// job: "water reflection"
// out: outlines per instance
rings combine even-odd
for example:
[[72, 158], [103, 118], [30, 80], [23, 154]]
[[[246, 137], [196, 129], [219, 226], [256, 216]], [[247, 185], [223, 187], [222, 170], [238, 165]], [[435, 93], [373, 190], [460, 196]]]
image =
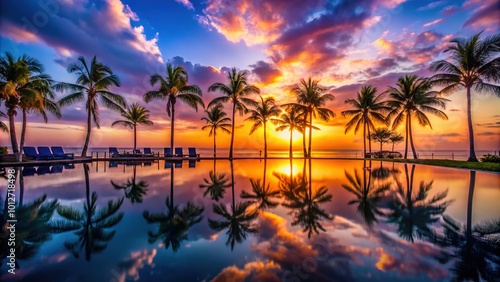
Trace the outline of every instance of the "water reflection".
[[136, 170], [137, 164], [133, 164], [133, 176], [127, 180], [127, 182], [123, 184], [118, 184], [111, 180], [111, 183], [114, 188], [118, 190], [123, 190], [126, 198], [129, 199], [132, 204], [137, 203], [142, 203], [143, 197], [147, 193], [149, 185], [147, 181], [141, 180], [138, 183], [136, 180]]
[[227, 188], [231, 187], [230, 181], [226, 173], [222, 172], [223, 173], [216, 173], [216, 160], [214, 159], [213, 165], [213, 169], [209, 173], [209, 178], [203, 178], [204, 183], [199, 185], [199, 188], [205, 189], [204, 194], [205, 198], [208, 194], [212, 200], [217, 202], [223, 198]]
[[226, 243], [233, 250], [236, 243], [241, 243], [246, 240], [249, 234], [257, 233], [259, 229], [257, 224], [254, 221], [257, 217], [259, 213], [259, 209], [251, 209], [252, 203], [251, 201], [242, 201], [236, 204], [235, 199], [235, 189], [234, 172], [233, 161], [230, 161], [231, 175], [232, 205], [229, 211], [224, 203], [214, 203], [212, 208], [214, 213], [222, 218], [221, 220], [208, 219], [209, 228], [219, 232], [227, 229], [226, 233], [228, 236]]
[[[362, 169], [362, 180], [356, 168], [354, 171], [354, 176], [346, 171], [345, 170], [345, 175], [348, 182], [347, 184], [342, 184], [343, 188], [354, 195], [357, 198], [348, 202], [349, 205], [357, 204], [357, 211], [362, 217], [368, 226], [372, 226], [379, 218], [384, 216], [381, 205], [382, 200], [385, 194], [390, 189], [391, 183], [385, 183], [375, 186], [371, 178], [387, 178], [385, 172], [389, 172], [389, 169], [380, 167], [370, 173], [370, 169]], [[364, 161], [363, 167], [366, 168], [366, 161]], [[370, 164], [369, 168], [371, 168], [371, 160]]]
[[167, 250], [171, 246], [174, 252], [178, 251], [183, 241], [188, 239], [188, 232], [191, 227], [202, 221], [203, 218], [204, 206], [198, 206], [189, 201], [182, 207], [174, 204], [174, 167], [170, 165], [170, 198], [168, 195], [165, 200], [165, 205], [168, 210], [164, 213], [152, 213], [146, 209], [143, 213], [143, 216], [148, 224], [155, 224], [159, 223], [158, 229], [154, 231], [148, 231], [148, 242], [151, 243], [161, 240]]
[[251, 203], [258, 205], [258, 210], [273, 208], [277, 207], [280, 203], [274, 200], [275, 199], [280, 198], [280, 191], [276, 189], [271, 189], [270, 184], [266, 182], [266, 177], [267, 159], [265, 159], [263, 172], [262, 183], [260, 179], [250, 178], [250, 182], [252, 187], [252, 192], [248, 192], [245, 190], [241, 191], [240, 197], [244, 199], [249, 199]]
[[77, 230], [74, 234], [78, 236], [77, 240], [64, 242], [64, 247], [73, 254], [74, 258], [79, 258], [80, 252], [84, 252], [86, 261], [90, 261], [92, 253], [100, 253], [105, 250], [108, 244], [113, 238], [115, 234], [116, 230], [108, 230], [116, 225], [122, 220], [124, 213], [118, 212], [123, 202], [123, 197], [115, 201], [112, 200], [108, 201], [107, 206], [100, 209], [97, 208], [98, 194], [94, 191], [90, 196], [89, 172], [89, 168], [88, 164], [83, 164], [83, 168], [85, 176], [86, 198], [83, 208], [80, 210], [70, 206], [61, 205], [57, 207], [57, 213], [64, 219], [51, 221], [50, 225], [54, 233], [60, 233]]
[[433, 180], [427, 183], [421, 180], [418, 190], [414, 190], [414, 179], [415, 165], [411, 165], [411, 173], [408, 175], [408, 165], [404, 163], [404, 168], [406, 183], [406, 190], [400, 180], [396, 180], [396, 188], [394, 192], [394, 200], [389, 203], [389, 211], [387, 215], [387, 221], [397, 225], [399, 236], [411, 242], [416, 238], [427, 238], [433, 234], [431, 225], [439, 221], [440, 217], [444, 212], [451, 201], [444, 201], [448, 193], [447, 189], [439, 192], [428, 200], [429, 193], [433, 186]]

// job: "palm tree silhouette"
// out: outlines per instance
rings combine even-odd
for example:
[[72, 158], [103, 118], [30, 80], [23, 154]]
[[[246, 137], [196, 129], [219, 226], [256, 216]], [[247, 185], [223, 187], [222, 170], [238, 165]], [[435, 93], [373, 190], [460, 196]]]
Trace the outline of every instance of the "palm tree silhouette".
[[310, 78], [307, 80], [301, 79], [300, 83], [293, 86], [291, 92], [297, 96], [297, 102], [302, 105], [306, 108], [306, 115], [309, 115], [309, 124], [311, 125], [309, 128], [309, 143], [307, 152], [307, 156], [311, 158], [312, 134], [312, 121], [313, 117], [319, 116], [320, 120], [326, 121], [335, 116], [334, 112], [327, 108], [322, 107], [329, 101], [335, 100], [333, 94], [325, 93], [327, 89], [319, 85], [319, 81]]
[[[291, 106], [286, 108], [285, 112], [281, 114], [279, 118], [274, 118], [270, 121], [277, 125], [276, 131], [282, 131], [288, 129], [290, 132], [290, 138], [289, 157], [292, 158], [293, 156], [292, 143], [293, 135], [293, 131], [296, 130], [304, 135], [305, 131], [304, 125], [306, 122], [306, 117], [305, 112], [300, 109], [299, 107], [295, 107]], [[305, 142], [305, 138], [303, 138], [303, 149], [306, 150]], [[306, 154], [303, 155], [306, 156]]]
[[[39, 98], [44, 96], [40, 91], [41, 82], [48, 83], [47, 76], [43, 74], [44, 68], [42, 64], [36, 59], [26, 55], [20, 57], [15, 59], [11, 53], [6, 52], [4, 56], [0, 57], [0, 100], [4, 100], [7, 110], [7, 114], [9, 121], [10, 134], [12, 149], [18, 161], [22, 161], [22, 152], [17, 141], [14, 118], [17, 114], [17, 111], [20, 106], [21, 97], [24, 97], [24, 101], [29, 100], [38, 100], [33, 97]], [[29, 99], [30, 97], [35, 99]]]
[[389, 129], [385, 128], [376, 128], [375, 131], [370, 134], [370, 138], [375, 141], [380, 143], [380, 152], [382, 152], [383, 148], [384, 147], [382, 147], [384, 143], [388, 143], [392, 133]]
[[389, 140], [392, 144], [392, 152], [394, 152], [394, 148], [395, 144], [399, 143], [404, 141], [404, 137], [399, 133], [395, 132], [392, 132], [391, 137], [390, 135]]
[[137, 147], [136, 144], [137, 144], [136, 140], [137, 132], [137, 125], [147, 125], [149, 126], [154, 124], [149, 118], [149, 110], [143, 107], [136, 103], [135, 103], [125, 109], [122, 113], [121, 111], [121, 115], [125, 120], [120, 120], [113, 122], [111, 126], [119, 125], [131, 128], [133, 129], [134, 137], [134, 144], [133, 149], [135, 153]]
[[205, 110], [207, 117], [202, 117], [201, 120], [205, 120], [207, 124], [202, 127], [202, 130], [210, 129], [209, 136], [210, 138], [213, 134], [214, 140], [214, 158], [216, 158], [216, 137], [217, 129], [219, 129], [226, 133], [232, 133], [228, 128], [232, 127], [228, 122], [232, 121], [227, 117], [227, 113], [222, 110], [223, 108], [222, 104], [216, 104], [209, 107], [209, 109]]
[[475, 152], [473, 127], [471, 105], [471, 88], [474, 87], [477, 92], [490, 92], [495, 94], [500, 98], [500, 86], [498, 86], [500, 78], [498, 50], [500, 43], [500, 35], [498, 34], [481, 39], [480, 38], [482, 31], [468, 39], [462, 38], [455, 38], [449, 42], [453, 43], [444, 50], [445, 53], [450, 53], [452, 61], [440, 60], [431, 64], [431, 69], [435, 72], [441, 72], [431, 77], [431, 83], [434, 85], [446, 86], [439, 92], [445, 94], [450, 94], [462, 88], [466, 88], [467, 108], [467, 119], [469, 139], [469, 156], [468, 161], [478, 161]]
[[255, 101], [245, 96], [255, 93], [259, 95], [260, 91], [259, 88], [253, 85], [249, 85], [247, 81], [247, 71], [241, 71], [238, 72], [236, 68], [232, 68], [230, 72], [228, 72], [228, 84], [224, 84], [219, 82], [211, 85], [208, 89], [209, 92], [217, 91], [224, 95], [214, 99], [209, 103], [208, 107], [218, 104], [229, 102], [232, 102], [232, 113], [231, 140], [230, 145], [229, 158], [233, 158], [233, 150], [235, 126], [235, 114], [237, 110], [241, 116], [248, 111], [247, 106], [251, 105], [255, 105]]
[[430, 121], [425, 113], [431, 113], [442, 119], [448, 119], [447, 115], [442, 111], [435, 107], [445, 108], [445, 102], [450, 100], [436, 96], [437, 92], [430, 91], [431, 85], [427, 79], [420, 78], [415, 75], [407, 75], [399, 78], [396, 87], [391, 87], [386, 91], [390, 97], [386, 104], [392, 108], [387, 117], [387, 121], [394, 117], [392, 128], [393, 130], [399, 126], [406, 119], [405, 131], [406, 129], [405, 159], [407, 158], [408, 146], [408, 139], [409, 139], [412, 149], [414, 159], [417, 159], [417, 154], [413, 143], [411, 118], [414, 116], [422, 127], [428, 125], [432, 128]]
[[242, 190], [239, 196], [244, 199], [249, 199], [253, 203], [258, 203], [258, 208], [256, 209], [262, 210], [260, 209], [274, 208], [280, 204], [272, 199], [280, 197], [280, 191], [275, 189], [271, 189], [269, 182], [266, 186], [266, 175], [267, 159], [264, 160], [263, 180], [250, 178], [250, 180], [252, 187], [252, 193]]
[[253, 203], [249, 201], [244, 201], [237, 204], [235, 203], [234, 180], [234, 170], [232, 160], [230, 160], [231, 172], [232, 203], [230, 211], [229, 211], [224, 203], [213, 204], [213, 212], [222, 217], [222, 221], [214, 220], [209, 218], [208, 221], [209, 227], [214, 230], [219, 232], [223, 230], [228, 229], [226, 233], [228, 236], [226, 243], [233, 251], [235, 243], [241, 243], [247, 238], [248, 234], [259, 232], [259, 227], [253, 221], [258, 217], [259, 209], [249, 210], [249, 208]]
[[473, 194], [475, 186], [476, 171], [470, 170], [470, 176], [467, 209], [467, 221], [465, 225], [461, 225], [450, 217], [444, 214], [442, 224], [445, 231], [441, 234], [436, 234], [431, 241], [442, 248], [441, 254], [437, 258], [441, 263], [445, 264], [454, 259], [453, 266], [451, 269], [455, 276], [454, 281], [481, 281], [481, 277], [484, 281], [494, 281], [500, 274], [500, 242], [500, 218], [493, 220], [482, 222], [472, 227], [472, 214]]
[[148, 91], [143, 97], [145, 102], [148, 103], [156, 99], [166, 99], [167, 101], [166, 109], [167, 115], [171, 118], [170, 137], [170, 143], [171, 151], [174, 152], [174, 132], [175, 110], [176, 103], [178, 99], [197, 111], [199, 104], [204, 108], [204, 104], [202, 98], [202, 90], [196, 85], [188, 85], [188, 75], [184, 68], [180, 66], [175, 66], [169, 63], [166, 66], [166, 75], [164, 78], [159, 74], [155, 74], [150, 77], [150, 83], [152, 87], [159, 83], [159, 90]]
[[136, 176], [136, 169], [137, 165], [133, 165], [133, 174], [132, 178], [127, 179], [127, 182], [123, 184], [118, 184], [111, 180], [111, 183], [114, 188], [118, 190], [123, 190], [127, 199], [129, 199], [132, 204], [137, 203], [142, 203], [143, 197], [148, 191], [148, 187], [149, 185], [147, 181], [141, 180], [137, 183]]
[[174, 168], [170, 167], [170, 197], [166, 196], [165, 204], [167, 209], [166, 213], [151, 213], [146, 210], [143, 212], [143, 216], [148, 224], [154, 224], [159, 223], [159, 228], [155, 231], [148, 231], [148, 242], [153, 243], [160, 239], [167, 250], [171, 245], [173, 252], [177, 252], [183, 241], [188, 239], [188, 230], [196, 224], [202, 221], [203, 217], [204, 207], [196, 205], [188, 201], [185, 206], [181, 208], [177, 205], [174, 204], [174, 196], [173, 192], [174, 180]]
[[261, 99], [260, 103], [255, 104], [252, 109], [249, 110], [250, 116], [244, 121], [252, 121], [253, 123], [251, 128], [250, 133], [251, 134], [260, 127], [263, 126], [264, 130], [264, 158], [267, 158], [267, 123], [272, 117], [276, 116], [280, 113], [280, 109], [275, 103], [275, 99], [271, 97], [264, 98], [259, 95], [260, 99]]
[[[390, 184], [386, 183], [375, 188], [371, 180], [372, 175], [369, 170], [363, 170], [363, 178], [362, 181], [356, 169], [354, 172], [354, 176], [345, 171], [345, 175], [349, 183], [347, 184], [342, 184], [342, 187], [356, 196], [356, 199], [348, 202], [349, 205], [357, 204], [357, 210], [368, 226], [371, 226], [378, 221], [377, 217], [381, 217], [384, 215], [380, 208], [380, 203], [385, 192], [390, 189]], [[362, 167], [366, 167], [365, 163]]]
[[108, 229], [119, 223], [123, 217], [124, 213], [118, 212], [123, 202], [123, 197], [115, 201], [110, 200], [104, 208], [98, 209], [97, 204], [98, 195], [94, 191], [90, 196], [89, 171], [89, 166], [85, 163], [83, 166], [85, 176], [86, 196], [86, 201], [82, 210], [78, 210], [71, 206], [65, 206], [61, 205], [57, 207], [57, 213], [64, 219], [51, 221], [50, 225], [54, 233], [59, 233], [77, 230], [74, 234], [78, 236], [77, 240], [64, 242], [65, 248], [72, 253], [75, 258], [79, 258], [80, 252], [84, 251], [86, 260], [90, 261], [92, 254], [104, 251], [109, 243], [115, 235], [115, 230], [109, 231]]
[[313, 232], [319, 234], [320, 230], [326, 231], [320, 221], [325, 219], [332, 220], [333, 216], [327, 213], [321, 206], [321, 204], [332, 201], [332, 195], [328, 193], [328, 189], [324, 186], [320, 187], [313, 193], [312, 189], [311, 168], [311, 161], [309, 158], [309, 181], [307, 181], [307, 175], [299, 175], [296, 177], [289, 177], [283, 174], [279, 175], [275, 174], [278, 178], [279, 182], [278, 186], [281, 193], [285, 200], [282, 204], [285, 207], [291, 209], [289, 214], [293, 214], [294, 218], [292, 222], [292, 226], [298, 225], [302, 227], [304, 232], [308, 232], [308, 239], [312, 236]]
[[[0, 131], [4, 132], [8, 132], [9, 130], [7, 126], [4, 122], [0, 121]], [[5, 118], [9, 117], [4, 113], [5, 112], [0, 111], [0, 117]]]
[[348, 99], [344, 102], [355, 109], [343, 111], [342, 114], [345, 117], [352, 117], [350, 121], [346, 125], [345, 134], [354, 128], [354, 133], [356, 134], [361, 124], [363, 124], [363, 138], [364, 158], [366, 155], [366, 139], [368, 138], [369, 151], [371, 155], [371, 138], [370, 130], [375, 130], [374, 122], [386, 124], [384, 113], [390, 110], [390, 109], [382, 99], [382, 94], [376, 95], [377, 88], [368, 85], [363, 87], [357, 94], [357, 99]]
[[92, 126], [91, 122], [92, 118], [97, 127], [100, 128], [100, 123], [98, 101], [99, 98], [103, 105], [109, 109], [120, 112], [126, 103], [123, 97], [108, 90], [112, 86], [120, 86], [119, 78], [115, 75], [109, 67], [98, 61], [94, 55], [89, 67], [84, 57], [80, 56], [78, 62], [70, 64], [67, 69], [69, 73], [76, 73], [78, 77], [75, 84], [67, 83], [59, 83], [55, 84], [55, 89], [59, 91], [67, 89], [74, 92], [58, 101], [60, 106], [66, 106], [74, 104], [79, 101], [86, 100], [87, 120], [87, 129], [85, 141], [81, 156], [86, 156], [90, 139]]
[[444, 201], [447, 195], [448, 190], [443, 191], [428, 199], [429, 192], [432, 188], [433, 180], [428, 183], [420, 182], [418, 190], [413, 191], [413, 182], [415, 165], [412, 165], [411, 174], [408, 176], [408, 168], [405, 163], [406, 189], [404, 189], [400, 181], [396, 179], [396, 189], [393, 201], [390, 202], [389, 209], [386, 215], [387, 222], [397, 225], [399, 236], [411, 242], [416, 238], [428, 238], [434, 235], [430, 225], [436, 223], [444, 212], [451, 201]]
[[198, 186], [202, 189], [206, 189], [204, 192], [204, 196], [210, 195], [211, 199], [217, 202], [223, 198], [227, 188], [231, 187], [231, 184], [227, 183], [230, 181], [226, 173], [218, 173], [214, 170], [209, 171], [209, 178], [204, 178], [204, 183]]

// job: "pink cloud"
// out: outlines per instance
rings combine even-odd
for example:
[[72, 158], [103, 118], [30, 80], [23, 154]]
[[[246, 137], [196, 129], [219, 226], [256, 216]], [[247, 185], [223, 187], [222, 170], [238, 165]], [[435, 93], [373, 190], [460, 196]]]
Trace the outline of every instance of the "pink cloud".
[[443, 21], [443, 18], [439, 18], [441, 19], [437, 19], [435, 20], [424, 24], [423, 27], [428, 27], [439, 23]]

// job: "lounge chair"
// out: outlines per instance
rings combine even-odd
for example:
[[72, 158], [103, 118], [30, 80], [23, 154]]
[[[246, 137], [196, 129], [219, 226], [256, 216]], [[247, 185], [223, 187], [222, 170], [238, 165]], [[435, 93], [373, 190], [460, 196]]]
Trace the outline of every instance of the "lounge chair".
[[135, 156], [139, 156], [142, 157], [143, 155], [141, 151], [139, 150], [141, 149], [137, 149], [133, 151], [133, 155]]
[[164, 157], [172, 157], [172, 153], [171, 148], [164, 148]]
[[74, 158], [74, 154], [72, 153], [65, 153], [62, 147], [58, 146], [54, 146], [52, 147], [51, 148], [52, 152], [55, 157], [59, 157], [63, 159], [72, 159]]
[[178, 157], [183, 157], [184, 155], [183, 156], [183, 151], [182, 147], [176, 147], [175, 150], [175, 155], [173, 156]]
[[191, 158], [188, 162], [188, 167], [191, 168], [195, 168], [196, 166], [196, 160], [192, 160]]
[[63, 169], [63, 165], [53, 165], [51, 168], [50, 172], [51, 174], [58, 173], [62, 173]]
[[41, 158], [47, 160], [62, 159], [62, 157], [58, 156], [59, 157], [54, 156], [49, 148], [50, 147], [42, 146], [38, 146], [38, 151]]
[[111, 158], [118, 157], [129, 157], [133, 155], [126, 153], [122, 154], [121, 155], [118, 151], [116, 147], [109, 147], [109, 155]]
[[144, 148], [144, 152], [143, 156], [150, 157], [154, 157], [154, 154], [151, 150], [151, 148]]
[[191, 158], [199, 158], [200, 156], [200, 155], [196, 153], [196, 148], [188, 148], [188, 157]]
[[177, 168], [182, 168], [182, 165], [183, 161], [175, 161], [174, 163], [174, 167]]
[[50, 174], [51, 173], [50, 168], [50, 166], [39, 166], [37, 170], [37, 174], [40, 175]]
[[110, 169], [111, 168], [118, 167], [118, 162], [116, 162], [110, 161], [109, 164]]
[[165, 161], [164, 168], [172, 168], [173, 164], [171, 161]]
[[41, 158], [37, 151], [35, 147], [26, 146], [22, 148], [26, 157], [35, 159], [36, 160], [41, 160]]

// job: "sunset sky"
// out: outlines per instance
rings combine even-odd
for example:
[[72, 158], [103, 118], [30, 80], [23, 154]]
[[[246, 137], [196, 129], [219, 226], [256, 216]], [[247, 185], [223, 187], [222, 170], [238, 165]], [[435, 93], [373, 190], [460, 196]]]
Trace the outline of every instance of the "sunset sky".
[[[0, 1], [0, 50], [10, 52], [16, 57], [26, 54], [39, 59], [45, 66], [46, 72], [58, 81], [75, 82], [76, 77], [66, 72], [67, 65], [81, 55], [89, 60], [95, 55], [119, 76], [123, 86], [111, 90], [126, 97], [128, 103], [138, 102], [151, 110], [152, 127], [138, 127], [138, 147], [168, 147], [170, 123], [165, 111], [165, 101], [157, 101], [147, 104], [142, 100], [142, 95], [153, 88], [149, 85], [149, 76], [154, 73], [164, 74], [166, 62], [183, 66], [189, 74], [189, 82], [200, 86], [205, 104], [221, 94], [206, 91], [213, 82], [226, 82], [227, 70], [232, 67], [248, 70], [251, 83], [260, 87], [263, 96], [275, 96], [279, 104], [295, 100], [287, 89], [302, 78], [314, 77], [331, 90], [336, 99], [327, 105], [338, 115], [328, 123], [318, 122], [321, 131], [314, 132], [313, 148], [358, 149], [362, 147], [361, 132], [344, 134], [345, 119], [339, 114], [346, 109], [344, 101], [355, 96], [363, 84], [371, 84], [382, 92], [404, 74], [432, 75], [427, 69], [433, 60], [447, 57], [442, 52], [453, 37], [467, 37], [484, 30], [483, 36], [499, 33], [500, 5], [498, 0], [438, 1], [396, 0], [308, 0], [206, 0], [202, 1], [184, 0], [145, 1], [133, 0], [54, 0], [26, 1]], [[468, 149], [464, 90], [450, 95], [446, 110], [449, 120], [443, 121], [431, 116], [433, 129], [414, 126], [417, 150]], [[44, 145], [83, 146], [86, 114], [84, 102], [64, 109], [61, 121], [51, 116], [47, 125], [38, 116], [29, 116], [26, 145]], [[476, 149], [498, 150], [500, 145], [500, 99], [494, 95], [473, 93], [473, 120], [475, 128]], [[206, 131], [201, 131], [203, 110], [196, 112], [179, 101], [176, 108], [176, 146], [211, 147], [213, 140]], [[111, 123], [119, 118], [119, 114], [101, 108], [101, 129], [93, 131], [90, 147], [132, 147], [132, 131], [125, 128], [110, 128]], [[238, 116], [235, 146], [239, 148], [260, 148], [263, 141], [261, 129], [249, 137], [250, 123], [243, 123], [244, 117]], [[268, 139], [270, 149], [286, 149], [288, 145], [288, 132], [275, 133], [271, 124]], [[229, 147], [229, 136], [221, 134], [217, 142], [220, 147]], [[11, 145], [7, 134], [1, 134], [0, 145]], [[301, 147], [301, 139], [297, 133], [294, 143], [297, 150]], [[58, 100], [64, 93], [57, 93]]]

